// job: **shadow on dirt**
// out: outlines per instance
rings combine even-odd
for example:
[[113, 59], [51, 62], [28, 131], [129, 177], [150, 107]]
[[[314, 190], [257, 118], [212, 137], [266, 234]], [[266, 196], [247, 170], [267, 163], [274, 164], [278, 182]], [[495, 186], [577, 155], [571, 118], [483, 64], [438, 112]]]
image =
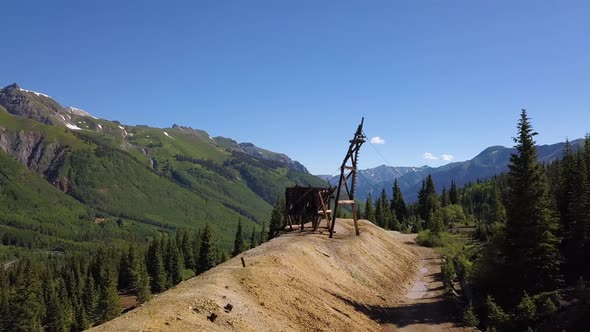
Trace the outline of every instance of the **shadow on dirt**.
[[394, 324], [399, 328], [416, 324], [426, 324], [433, 325], [447, 323], [454, 323], [457, 318], [454, 304], [445, 297], [439, 296], [439, 301], [431, 301], [423, 303], [405, 304], [401, 304], [396, 307], [388, 307], [369, 305], [357, 302], [336, 294], [331, 294], [346, 303], [376, 322], [380, 324]]

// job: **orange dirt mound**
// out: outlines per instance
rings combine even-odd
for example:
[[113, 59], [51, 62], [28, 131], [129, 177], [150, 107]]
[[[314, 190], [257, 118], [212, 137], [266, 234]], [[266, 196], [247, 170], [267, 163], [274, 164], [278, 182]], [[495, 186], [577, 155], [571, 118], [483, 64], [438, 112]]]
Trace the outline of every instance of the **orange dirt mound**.
[[[291, 232], [246, 252], [226, 262], [159, 295], [146, 304], [94, 329], [98, 331], [155, 331], [166, 330], [187, 331], [192, 330], [223, 331], [227, 330], [246, 331], [361, 331], [381, 331], [380, 325], [363, 313], [369, 308], [385, 308], [395, 306], [406, 292], [418, 270], [419, 257], [403, 244], [395, 234], [384, 230], [365, 220], [359, 221], [361, 236], [355, 236], [352, 220], [338, 219], [336, 226], [336, 232], [333, 239], [328, 239], [328, 233]], [[247, 267], [242, 267], [240, 257], [244, 258]], [[209, 318], [213, 313], [217, 316], [213, 323]], [[231, 310], [225, 308], [228, 304], [232, 306]]]

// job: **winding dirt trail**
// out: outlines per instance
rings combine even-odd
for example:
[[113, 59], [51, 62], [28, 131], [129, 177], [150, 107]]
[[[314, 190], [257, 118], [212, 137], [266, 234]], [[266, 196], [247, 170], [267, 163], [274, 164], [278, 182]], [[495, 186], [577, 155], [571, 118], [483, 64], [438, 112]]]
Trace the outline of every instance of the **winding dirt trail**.
[[474, 331], [455, 325], [456, 317], [455, 305], [452, 300], [445, 296], [445, 291], [441, 276], [442, 257], [431, 248], [422, 247], [415, 244], [415, 234], [398, 234], [397, 238], [401, 241], [420, 257], [419, 271], [417, 277], [405, 296], [401, 299], [396, 307], [391, 309], [389, 320], [392, 322], [384, 325], [384, 331], [422, 332], [433, 331]]

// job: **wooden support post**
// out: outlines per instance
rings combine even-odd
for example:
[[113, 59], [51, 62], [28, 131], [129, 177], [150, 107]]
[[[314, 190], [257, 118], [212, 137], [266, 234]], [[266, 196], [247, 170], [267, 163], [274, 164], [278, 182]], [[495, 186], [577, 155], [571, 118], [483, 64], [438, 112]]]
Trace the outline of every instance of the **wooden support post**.
[[356, 205], [353, 201], [352, 206], [352, 211], [354, 224], [355, 228], [355, 232], [358, 237], [360, 234], [357, 217], [356, 209]]
[[[322, 197], [322, 194], [318, 192], [318, 197], [322, 207], [323, 214], [327, 221], [327, 228], [330, 229], [330, 217], [327, 206]], [[318, 226], [319, 224], [321, 222], [318, 222]], [[315, 232], [315, 229], [314, 230]]]

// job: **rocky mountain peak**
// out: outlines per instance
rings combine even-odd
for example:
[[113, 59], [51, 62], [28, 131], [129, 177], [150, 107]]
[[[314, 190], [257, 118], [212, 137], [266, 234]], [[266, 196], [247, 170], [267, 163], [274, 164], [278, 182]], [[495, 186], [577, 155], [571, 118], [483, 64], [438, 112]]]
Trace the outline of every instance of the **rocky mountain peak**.
[[12, 84], [7, 86], [3, 89], [10, 90], [20, 90], [20, 86], [16, 83], [14, 83]]

